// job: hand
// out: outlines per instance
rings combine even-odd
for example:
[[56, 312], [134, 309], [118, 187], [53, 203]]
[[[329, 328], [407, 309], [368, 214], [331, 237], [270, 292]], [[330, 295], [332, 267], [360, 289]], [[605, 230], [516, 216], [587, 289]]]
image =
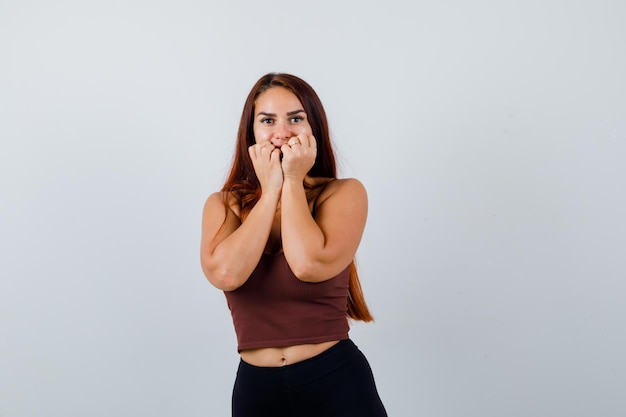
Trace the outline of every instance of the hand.
[[280, 148], [283, 154], [282, 163], [282, 170], [285, 178], [293, 178], [303, 182], [305, 177], [314, 164], [316, 159], [317, 149], [316, 141], [313, 135], [300, 134], [289, 139], [287, 143]]
[[249, 154], [252, 161], [255, 172], [260, 183], [262, 192], [269, 192], [273, 191], [280, 193], [283, 181], [283, 174], [280, 159], [281, 151], [268, 142], [253, 145], [248, 148]]

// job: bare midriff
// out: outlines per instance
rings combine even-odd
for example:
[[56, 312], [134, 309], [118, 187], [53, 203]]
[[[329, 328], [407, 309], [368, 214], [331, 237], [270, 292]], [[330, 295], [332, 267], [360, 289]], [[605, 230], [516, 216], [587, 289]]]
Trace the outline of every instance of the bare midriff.
[[254, 366], [265, 367], [279, 367], [296, 363], [309, 359], [325, 351], [339, 342], [337, 341], [331, 341], [315, 344], [308, 344], [292, 346], [251, 349], [241, 351], [240, 354], [243, 361]]

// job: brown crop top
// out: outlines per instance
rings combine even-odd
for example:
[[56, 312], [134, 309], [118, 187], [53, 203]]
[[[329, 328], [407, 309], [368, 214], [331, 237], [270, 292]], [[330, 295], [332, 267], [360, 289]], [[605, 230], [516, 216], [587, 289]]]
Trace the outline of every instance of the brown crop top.
[[290, 269], [283, 253], [263, 254], [256, 268], [246, 282], [236, 290], [225, 293], [233, 321], [238, 343], [238, 350], [269, 347], [279, 347], [347, 339], [349, 329], [347, 311], [349, 267], [333, 278], [317, 283], [309, 283], [299, 280]]

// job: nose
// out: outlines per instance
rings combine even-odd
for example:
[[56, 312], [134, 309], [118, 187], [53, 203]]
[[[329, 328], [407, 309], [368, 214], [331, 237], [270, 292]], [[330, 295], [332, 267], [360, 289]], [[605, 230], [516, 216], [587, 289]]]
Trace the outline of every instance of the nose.
[[286, 123], [282, 122], [277, 122], [272, 136], [272, 140], [276, 142], [277, 145], [281, 145], [289, 140], [293, 135], [291, 128]]

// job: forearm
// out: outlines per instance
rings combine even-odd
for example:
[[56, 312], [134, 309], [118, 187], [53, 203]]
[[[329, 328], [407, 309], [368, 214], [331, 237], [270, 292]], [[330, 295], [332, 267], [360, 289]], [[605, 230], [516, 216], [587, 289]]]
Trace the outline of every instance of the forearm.
[[325, 236], [310, 212], [303, 183], [295, 179], [285, 178], [283, 185], [281, 200], [281, 230], [283, 250], [290, 266], [296, 276], [302, 278], [310, 276], [312, 271], [317, 270], [322, 259], [325, 245]]
[[226, 238], [216, 246], [211, 256], [212, 274], [216, 281], [215, 285], [224, 290], [233, 290], [244, 284], [256, 266], [266, 246], [276, 212], [278, 194], [264, 194], [252, 209], [243, 223]]

